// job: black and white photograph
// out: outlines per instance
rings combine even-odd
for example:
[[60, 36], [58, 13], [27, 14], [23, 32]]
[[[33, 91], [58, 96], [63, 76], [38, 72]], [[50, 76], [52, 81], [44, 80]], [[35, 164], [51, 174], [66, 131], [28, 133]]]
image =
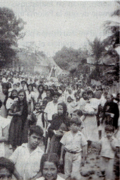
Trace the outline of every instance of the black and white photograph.
[[120, 1], [112, 0], [87, 1], [55, 0], [0, 0], [0, 180], [120, 180], [120, 117], [119, 113], [120, 107], [120, 95], [119, 72], [120, 44], [119, 36], [120, 28]]

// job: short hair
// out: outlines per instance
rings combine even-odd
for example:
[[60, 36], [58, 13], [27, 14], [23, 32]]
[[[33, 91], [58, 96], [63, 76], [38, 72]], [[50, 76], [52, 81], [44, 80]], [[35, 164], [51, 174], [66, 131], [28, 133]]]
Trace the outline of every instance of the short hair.
[[77, 113], [77, 114], [80, 118], [83, 114], [81, 110], [78, 110]]
[[79, 125], [80, 127], [81, 123], [81, 120], [77, 117], [73, 117], [70, 121], [71, 126], [73, 124]]
[[47, 161], [49, 162], [53, 162], [58, 170], [59, 160], [58, 155], [55, 153], [50, 153], [48, 154], [43, 154], [42, 159], [41, 157], [40, 171], [43, 172], [44, 163]]
[[42, 137], [43, 135], [43, 131], [41, 127], [36, 125], [34, 125], [30, 127], [28, 135], [31, 136], [33, 134], [34, 134], [38, 135]]
[[105, 131], [114, 132], [114, 127], [110, 125], [108, 125], [105, 127]]
[[12, 162], [8, 159], [4, 157], [0, 157], [0, 169], [6, 168], [12, 175], [14, 171], [14, 167], [15, 167], [13, 162]]

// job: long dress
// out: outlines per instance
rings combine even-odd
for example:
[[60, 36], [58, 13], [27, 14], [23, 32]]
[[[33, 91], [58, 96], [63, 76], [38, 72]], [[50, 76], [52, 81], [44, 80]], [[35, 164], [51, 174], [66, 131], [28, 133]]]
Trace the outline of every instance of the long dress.
[[[95, 109], [97, 109], [99, 102], [98, 103], [97, 99], [93, 98], [95, 99], [91, 99], [90, 102], [91, 103], [87, 103], [84, 108], [85, 108], [86, 114], [88, 115], [84, 115], [86, 116], [84, 122], [83, 120], [84, 127], [83, 132], [87, 139], [88, 140], [95, 142], [98, 141], [98, 130], [96, 116], [94, 115], [89, 115], [91, 113], [95, 111]], [[88, 114], [87, 113], [88, 111]]]
[[60, 152], [61, 146], [60, 139], [61, 139], [63, 135], [62, 133], [58, 136], [56, 136], [53, 132], [53, 130], [55, 130], [68, 131], [69, 123], [70, 122], [68, 117], [61, 115], [55, 114], [54, 116], [53, 114], [53, 119], [51, 123], [51, 125], [48, 130], [48, 135], [51, 139], [49, 151], [51, 153], [57, 153], [58, 155], [59, 156], [60, 156]]
[[21, 115], [14, 115], [11, 121], [9, 132], [9, 143], [14, 147], [12, 148], [16, 148], [16, 147], [21, 145], [22, 143], [22, 139], [23, 131], [27, 116], [28, 113], [27, 108], [27, 104], [21, 103], [19, 101], [15, 103], [14, 103], [11, 108], [11, 109], [13, 113], [21, 111], [22, 112]]

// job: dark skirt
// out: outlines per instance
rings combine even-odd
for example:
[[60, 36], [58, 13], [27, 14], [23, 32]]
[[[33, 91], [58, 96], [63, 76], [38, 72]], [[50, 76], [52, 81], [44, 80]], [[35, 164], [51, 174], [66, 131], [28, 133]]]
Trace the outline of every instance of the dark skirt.
[[59, 158], [61, 150], [61, 145], [60, 141], [61, 137], [57, 137], [54, 135], [53, 135], [50, 142], [50, 147], [48, 151], [50, 152], [48, 153], [56, 153], [58, 156]]
[[9, 142], [12, 146], [13, 148], [17, 148], [16, 147], [21, 145], [22, 143], [22, 126], [23, 126], [22, 122], [22, 118], [19, 116], [14, 116], [11, 121], [11, 122], [9, 130]]

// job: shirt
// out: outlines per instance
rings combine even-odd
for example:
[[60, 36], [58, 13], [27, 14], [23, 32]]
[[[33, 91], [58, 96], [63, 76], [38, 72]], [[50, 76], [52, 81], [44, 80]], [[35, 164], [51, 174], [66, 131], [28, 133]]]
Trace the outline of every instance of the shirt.
[[101, 156], [109, 158], [114, 158], [115, 153], [111, 146], [111, 144], [115, 147], [119, 146], [118, 145], [118, 142], [116, 138], [114, 137], [112, 137], [112, 142], [109, 141], [107, 137], [103, 137], [100, 141], [100, 143], [102, 147], [101, 152]]
[[58, 103], [53, 103], [53, 101], [52, 101], [48, 103], [44, 111], [46, 113], [47, 113], [48, 120], [52, 120], [53, 113], [54, 114], [58, 113], [57, 112], [57, 109]]
[[[5, 129], [8, 125], [9, 127], [10, 122], [10, 119], [5, 118], [1, 116], [0, 117], [0, 137], [3, 137], [3, 129]], [[6, 143], [2, 142], [0, 144], [0, 157], [5, 157], [5, 144]], [[8, 137], [8, 134], [5, 134], [6, 137]]]
[[40, 148], [39, 146], [31, 153], [30, 154], [29, 150], [27, 146], [27, 143], [23, 144], [16, 149], [10, 158], [13, 162], [14, 163], [17, 170], [21, 177], [25, 180], [32, 178], [35, 176], [36, 176], [40, 169], [40, 164], [41, 158], [43, 154], [43, 152]]
[[86, 145], [87, 145], [87, 141], [83, 134], [79, 131], [74, 135], [73, 134], [71, 131], [69, 131], [65, 133], [62, 138], [60, 142], [65, 146], [65, 148], [69, 150], [70, 151], [80, 152], [82, 151], [82, 147]]

